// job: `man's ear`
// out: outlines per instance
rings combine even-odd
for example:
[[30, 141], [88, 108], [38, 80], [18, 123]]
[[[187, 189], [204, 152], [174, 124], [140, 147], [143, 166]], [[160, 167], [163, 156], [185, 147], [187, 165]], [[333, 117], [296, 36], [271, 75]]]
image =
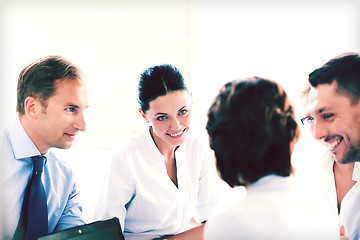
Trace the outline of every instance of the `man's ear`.
[[24, 106], [25, 114], [32, 118], [37, 119], [37, 116], [42, 109], [42, 105], [41, 104], [36, 98], [29, 96], [24, 101]]
[[141, 115], [145, 120], [147, 123], [151, 123], [150, 122], [148, 118], [141, 108], [138, 109], [138, 110]]

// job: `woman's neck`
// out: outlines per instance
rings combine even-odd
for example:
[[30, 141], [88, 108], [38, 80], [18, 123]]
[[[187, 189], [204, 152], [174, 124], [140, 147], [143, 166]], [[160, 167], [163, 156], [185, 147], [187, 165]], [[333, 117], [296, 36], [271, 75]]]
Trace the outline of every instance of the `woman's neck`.
[[165, 142], [154, 134], [152, 129], [151, 127], [150, 132], [150, 133], [155, 144], [159, 150], [160, 152], [164, 157], [164, 162], [166, 169], [167, 173], [169, 177], [176, 187], [178, 187], [177, 173], [177, 169], [175, 157], [175, 151], [177, 147], [173, 147]]
[[172, 146], [168, 144], [160, 138], [153, 133], [153, 129], [151, 127], [150, 130], [150, 134], [156, 146], [160, 152], [164, 157], [164, 158], [168, 160], [170, 159], [174, 159], [175, 154], [176, 146]]

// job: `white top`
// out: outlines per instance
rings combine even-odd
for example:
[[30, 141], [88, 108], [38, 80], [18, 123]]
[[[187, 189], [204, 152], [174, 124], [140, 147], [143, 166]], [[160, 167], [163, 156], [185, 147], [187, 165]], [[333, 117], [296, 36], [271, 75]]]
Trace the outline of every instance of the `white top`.
[[193, 217], [199, 222], [206, 220], [216, 212], [219, 206], [218, 182], [219, 178], [217, 174], [213, 154], [206, 141], [188, 135], [186, 141], [175, 152], [177, 171], [178, 189], [168, 176], [164, 162], [164, 158], [154, 143], [149, 131], [133, 137], [127, 144], [113, 154], [104, 202], [100, 203], [97, 211], [103, 219], [115, 216], [119, 218], [126, 239], [151, 239], [158, 236], [178, 233]]
[[350, 240], [356, 239], [356, 240], [360, 239], [360, 176], [360, 162], [355, 162], [352, 179], [357, 182], [348, 192], [343, 199], [341, 205], [340, 209], [340, 213], [338, 215], [337, 201], [337, 197], [334, 176], [333, 168], [334, 164], [334, 160], [330, 152], [326, 155], [321, 163], [321, 170], [320, 177], [322, 187], [325, 191], [325, 195], [330, 207], [332, 214], [338, 217], [339, 223], [338, 221], [339, 226], [344, 224], [346, 233]]
[[273, 239], [279, 240], [280, 239], [288, 240], [299, 239], [339, 239], [338, 229], [335, 222], [329, 222], [325, 210], [324, 212], [303, 195], [300, 189], [296, 186], [291, 177], [282, 177], [274, 175], [269, 175], [260, 179], [248, 187], [246, 198], [205, 223], [204, 239], [208, 240], [212, 239], [216, 240], [221, 239], [227, 240], [240, 239], [250, 239], [254, 240]]

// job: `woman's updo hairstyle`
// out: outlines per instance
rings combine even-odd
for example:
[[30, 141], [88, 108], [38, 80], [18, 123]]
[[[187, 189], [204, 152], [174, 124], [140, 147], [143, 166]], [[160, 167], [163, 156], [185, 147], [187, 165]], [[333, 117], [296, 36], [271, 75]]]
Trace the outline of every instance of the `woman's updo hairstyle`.
[[160, 96], [164, 96], [168, 93], [179, 90], [188, 90], [186, 86], [182, 75], [179, 70], [175, 67], [171, 65], [167, 64], [163, 64], [149, 68], [142, 73], [140, 79], [138, 86], [138, 100], [140, 107], [145, 114], [149, 109], [149, 103], [154, 100]]
[[288, 176], [292, 173], [291, 158], [291, 147], [294, 139], [296, 143], [299, 133], [298, 126], [294, 116], [293, 108], [290, 104], [285, 92], [277, 83], [269, 80], [257, 77], [239, 80], [235, 80], [224, 85], [214, 100], [208, 112], [208, 120], [206, 128], [208, 132], [210, 141], [210, 147], [214, 150], [217, 162], [217, 166], [221, 176], [230, 186], [235, 186], [248, 185], [267, 175], [272, 174], [283, 176]]

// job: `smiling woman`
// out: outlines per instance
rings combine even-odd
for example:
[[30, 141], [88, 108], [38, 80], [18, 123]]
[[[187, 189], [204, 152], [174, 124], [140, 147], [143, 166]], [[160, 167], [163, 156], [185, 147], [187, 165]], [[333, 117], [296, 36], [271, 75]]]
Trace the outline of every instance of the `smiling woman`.
[[169, 93], [164, 96], [161, 96], [150, 102], [150, 108], [145, 114], [141, 109], [139, 110], [144, 118], [152, 127], [150, 130], [153, 138], [161, 153], [165, 156], [171, 156], [174, 148], [184, 143], [188, 131], [190, 127], [191, 117], [191, 102], [189, 93], [185, 90], [177, 90]]
[[[129, 239], [151, 239], [168, 235], [178, 234], [194, 216], [199, 223], [205, 221], [217, 211], [220, 205], [218, 188], [220, 180], [215, 171], [214, 157], [205, 138], [200, 138], [192, 134], [190, 130], [192, 105], [190, 95], [179, 70], [172, 65], [159, 65], [146, 70], [141, 76], [138, 88], [140, 107], [139, 111], [150, 127], [144, 132], [133, 137], [112, 155], [109, 177], [105, 193], [105, 199], [99, 203], [98, 215], [102, 218], [117, 216], [123, 226], [125, 237]], [[189, 230], [184, 235], [188, 237], [191, 235], [201, 239], [202, 233], [202, 224], [200, 227]]]

